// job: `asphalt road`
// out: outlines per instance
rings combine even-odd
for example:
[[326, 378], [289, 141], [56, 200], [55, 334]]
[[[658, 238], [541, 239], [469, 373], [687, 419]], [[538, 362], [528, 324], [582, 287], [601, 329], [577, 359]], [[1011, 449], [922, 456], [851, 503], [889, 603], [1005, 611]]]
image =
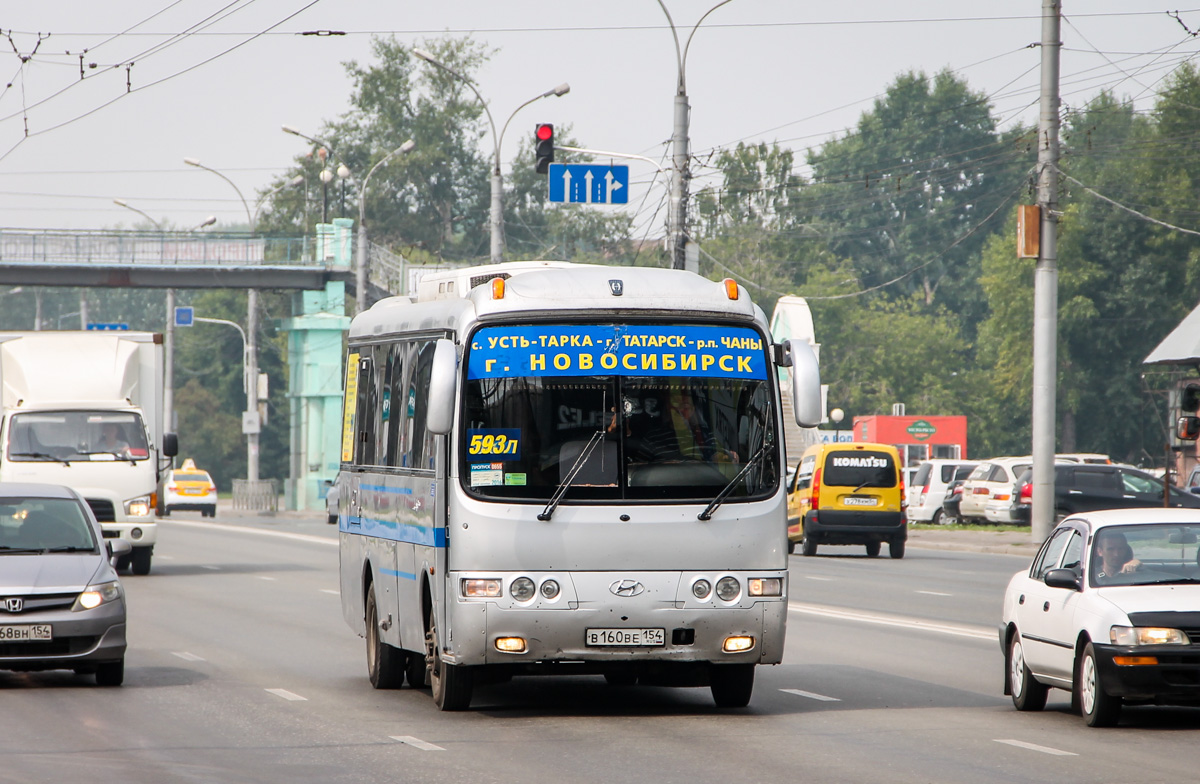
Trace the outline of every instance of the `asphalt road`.
[[1200, 709], [1127, 708], [1117, 729], [1091, 730], [1070, 712], [1068, 694], [1054, 691], [1045, 713], [1019, 715], [1001, 693], [1002, 657], [995, 632], [1003, 586], [1029, 556], [911, 547], [903, 560], [862, 557], [860, 548], [825, 548], [815, 559], [793, 555], [788, 639], [784, 664], [760, 668], [753, 701], [746, 710], [715, 710], [707, 689], [616, 688], [597, 677], [517, 678], [507, 684], [479, 688], [471, 712], [439, 713], [423, 690], [374, 691], [366, 678], [364, 646], [340, 617], [335, 530], [318, 519], [218, 517], [214, 523], [184, 513], [164, 522], [151, 576], [124, 578], [130, 602], [130, 647], [124, 687], [104, 690], [68, 673], [0, 673], [0, 782], [514, 782], [846, 782], [1179, 781], [1193, 778]]

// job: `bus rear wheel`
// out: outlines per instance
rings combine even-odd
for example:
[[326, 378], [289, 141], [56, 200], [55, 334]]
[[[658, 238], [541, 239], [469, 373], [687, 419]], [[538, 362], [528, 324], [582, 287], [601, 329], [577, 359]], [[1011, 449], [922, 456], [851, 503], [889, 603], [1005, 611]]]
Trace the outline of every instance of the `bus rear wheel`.
[[368, 591], [365, 614], [368, 673], [371, 684], [376, 689], [395, 689], [401, 686], [404, 678], [403, 659], [403, 652], [396, 648], [382, 641], [379, 632], [379, 622], [377, 602], [373, 585]]
[[442, 658], [436, 620], [431, 616], [426, 639], [427, 657], [431, 664], [429, 672], [433, 700], [438, 708], [443, 711], [460, 711], [468, 708], [472, 699], [473, 683], [473, 672], [469, 667], [461, 665], [451, 665]]
[[755, 665], [751, 664], [715, 664], [710, 666], [710, 687], [714, 701], [719, 708], [736, 708], [745, 707], [750, 701], [754, 685]]

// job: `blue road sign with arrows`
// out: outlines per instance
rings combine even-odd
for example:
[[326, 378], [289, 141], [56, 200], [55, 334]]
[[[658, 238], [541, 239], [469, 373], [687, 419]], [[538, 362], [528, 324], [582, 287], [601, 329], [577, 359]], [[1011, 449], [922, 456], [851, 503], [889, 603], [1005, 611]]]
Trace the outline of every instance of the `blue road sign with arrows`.
[[549, 167], [549, 201], [554, 202], [605, 204], [628, 204], [629, 166], [552, 163]]

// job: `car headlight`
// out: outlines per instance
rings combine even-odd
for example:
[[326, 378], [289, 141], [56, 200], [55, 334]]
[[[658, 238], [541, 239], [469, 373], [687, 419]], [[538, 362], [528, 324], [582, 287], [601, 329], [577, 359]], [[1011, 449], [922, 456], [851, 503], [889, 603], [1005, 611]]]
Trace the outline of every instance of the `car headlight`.
[[151, 499], [149, 495], [145, 495], [129, 500], [124, 503], [124, 508], [125, 512], [128, 516], [141, 517], [149, 515], [151, 508]]
[[1159, 627], [1138, 627], [1112, 626], [1110, 630], [1110, 639], [1113, 644], [1125, 646], [1166, 645], [1190, 645], [1190, 640], [1186, 633], [1178, 629]]
[[74, 611], [91, 610], [103, 604], [118, 600], [122, 595], [122, 589], [119, 580], [106, 583], [88, 586], [84, 591], [80, 593], [72, 609]]

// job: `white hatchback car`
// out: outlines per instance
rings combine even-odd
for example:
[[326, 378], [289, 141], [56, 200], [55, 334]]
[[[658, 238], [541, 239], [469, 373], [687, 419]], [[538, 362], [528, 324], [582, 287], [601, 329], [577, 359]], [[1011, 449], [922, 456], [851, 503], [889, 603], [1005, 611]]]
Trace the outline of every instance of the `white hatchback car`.
[[[959, 514], [959, 518], [962, 523], [980, 523], [989, 519], [986, 509], [989, 503], [996, 509], [1002, 504], [1006, 507], [1011, 504], [1011, 494], [1017, 477], [1032, 465], [1032, 457], [998, 457], [980, 463], [963, 483]], [[993, 518], [990, 522], [999, 522]]]
[[1015, 574], [1006, 590], [999, 633], [1005, 657], [1004, 690], [1019, 711], [1042, 710], [1050, 687], [1069, 690], [1089, 727], [1116, 724], [1124, 703], [1200, 705], [1200, 509], [1144, 508], [1086, 512], [1066, 518], [1054, 529], [1027, 570]]
[[974, 461], [950, 459], [932, 459], [922, 462], [917, 468], [912, 483], [908, 488], [907, 509], [909, 523], [925, 523], [942, 524], [944, 515], [943, 503], [948, 486], [956, 479], [965, 479], [978, 464]]

